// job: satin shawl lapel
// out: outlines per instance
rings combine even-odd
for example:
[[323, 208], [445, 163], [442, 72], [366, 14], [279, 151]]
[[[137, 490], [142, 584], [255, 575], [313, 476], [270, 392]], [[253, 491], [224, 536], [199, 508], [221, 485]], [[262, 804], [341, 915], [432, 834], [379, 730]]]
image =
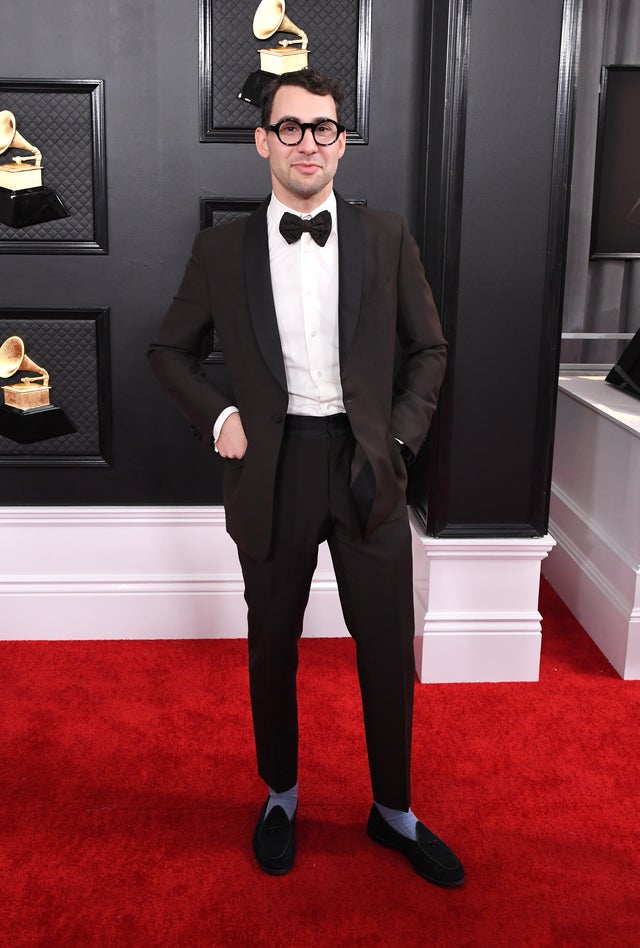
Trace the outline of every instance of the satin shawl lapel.
[[285, 369], [275, 310], [271, 280], [266, 212], [270, 199], [267, 199], [247, 220], [245, 230], [244, 251], [245, 278], [248, 297], [250, 315], [260, 350], [271, 372], [286, 393], [287, 389]]
[[364, 235], [361, 221], [356, 211], [336, 193], [339, 239], [339, 343], [341, 360], [344, 360], [353, 338], [356, 328], [360, 309], [364, 264]]

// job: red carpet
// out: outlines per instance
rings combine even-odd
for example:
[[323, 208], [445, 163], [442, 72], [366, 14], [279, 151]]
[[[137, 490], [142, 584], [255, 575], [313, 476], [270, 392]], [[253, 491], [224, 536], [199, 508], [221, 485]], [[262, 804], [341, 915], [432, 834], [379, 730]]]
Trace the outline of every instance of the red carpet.
[[264, 791], [254, 772], [243, 641], [1, 643], [0, 652], [3, 718], [1, 733], [0, 946], [106, 946], [292, 946], [298, 948], [333, 946], [628, 946], [640, 944], [640, 768], [638, 757], [640, 682], [622, 682], [546, 585], [542, 588], [543, 654], [540, 683], [417, 686], [414, 753], [414, 810], [458, 851], [468, 871], [464, 887], [446, 892], [420, 880], [401, 857], [370, 842], [364, 830], [370, 799], [350, 640], [303, 640], [300, 673], [302, 748], [297, 863], [291, 875], [271, 879], [255, 866], [250, 837]]

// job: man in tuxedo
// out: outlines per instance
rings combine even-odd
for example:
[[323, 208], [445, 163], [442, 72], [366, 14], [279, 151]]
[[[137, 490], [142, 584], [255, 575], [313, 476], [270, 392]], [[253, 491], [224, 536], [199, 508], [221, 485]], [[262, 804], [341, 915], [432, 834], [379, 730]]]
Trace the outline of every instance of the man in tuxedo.
[[[346, 624], [355, 641], [373, 800], [366, 830], [376, 842], [403, 853], [421, 876], [446, 887], [461, 885], [465, 873], [456, 855], [415, 817], [410, 808], [410, 764], [414, 677], [411, 539], [405, 497], [407, 462], [417, 453], [427, 434], [445, 367], [446, 345], [416, 246], [400, 216], [349, 205], [333, 191], [333, 179], [347, 143], [340, 119], [342, 94], [336, 81], [309, 69], [277, 77], [265, 90], [261, 122], [254, 135], [257, 151], [269, 164], [273, 194], [247, 219], [199, 232], [183, 280], [148, 354], [153, 370], [198, 434], [216, 450], [224, 464], [223, 486], [227, 528], [237, 544], [247, 600], [250, 688], [258, 769], [269, 790], [255, 829], [253, 847], [260, 866], [272, 875], [286, 873], [294, 864], [298, 790], [297, 647], [320, 542], [328, 541]], [[215, 326], [224, 355], [232, 392], [231, 399], [206, 381], [200, 362], [210, 350]]]

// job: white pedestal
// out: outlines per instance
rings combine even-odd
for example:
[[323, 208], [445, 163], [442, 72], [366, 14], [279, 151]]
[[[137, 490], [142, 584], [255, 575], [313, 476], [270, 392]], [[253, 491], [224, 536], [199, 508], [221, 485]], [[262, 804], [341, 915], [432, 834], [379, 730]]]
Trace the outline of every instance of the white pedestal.
[[558, 544], [543, 570], [545, 576], [621, 676], [628, 679], [640, 679], [640, 401], [607, 384], [601, 376], [567, 376], [560, 379], [558, 401], [550, 528]]
[[504, 539], [442, 539], [420, 536], [416, 530], [414, 534], [414, 581], [416, 616], [415, 654], [418, 677], [423, 682], [538, 681], [541, 643], [541, 617], [538, 611], [540, 564], [554, 544], [552, 537]]

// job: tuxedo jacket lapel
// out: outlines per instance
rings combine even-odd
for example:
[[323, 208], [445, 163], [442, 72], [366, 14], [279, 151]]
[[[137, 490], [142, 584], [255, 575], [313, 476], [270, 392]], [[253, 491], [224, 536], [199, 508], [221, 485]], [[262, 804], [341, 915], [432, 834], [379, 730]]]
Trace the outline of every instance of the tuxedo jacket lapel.
[[343, 363], [354, 336], [358, 320], [362, 290], [364, 263], [364, 238], [361, 222], [356, 211], [336, 193], [339, 239], [339, 336], [340, 356]]
[[271, 372], [286, 393], [287, 389], [285, 369], [274, 304], [270, 270], [267, 224], [267, 209], [270, 199], [266, 199], [256, 211], [247, 218], [244, 243], [244, 255], [245, 277], [250, 315], [260, 350]]

